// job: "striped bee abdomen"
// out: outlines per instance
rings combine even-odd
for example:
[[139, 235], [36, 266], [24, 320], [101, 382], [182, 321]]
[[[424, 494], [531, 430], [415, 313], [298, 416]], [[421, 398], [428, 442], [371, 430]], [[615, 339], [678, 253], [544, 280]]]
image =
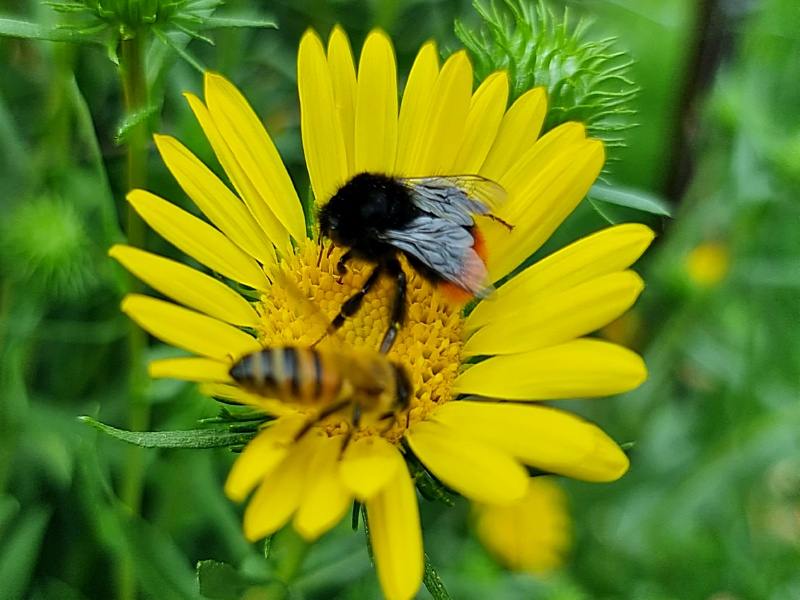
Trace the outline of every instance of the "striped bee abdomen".
[[275, 347], [242, 357], [230, 370], [231, 377], [246, 390], [283, 401], [307, 405], [316, 404], [326, 405], [336, 400], [342, 385], [342, 375], [331, 355], [311, 348], [287, 347]]

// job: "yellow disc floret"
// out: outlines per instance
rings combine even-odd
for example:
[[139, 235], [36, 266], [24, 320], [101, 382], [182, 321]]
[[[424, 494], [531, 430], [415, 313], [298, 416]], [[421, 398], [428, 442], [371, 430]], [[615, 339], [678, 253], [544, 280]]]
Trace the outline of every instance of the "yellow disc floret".
[[[309, 347], [319, 341], [318, 348], [332, 348], [345, 353], [349, 348], [366, 346], [377, 350], [390, 323], [390, 313], [395, 291], [394, 283], [387, 278], [380, 280], [372, 289], [355, 315], [347, 319], [340, 330], [328, 335], [325, 329], [341, 309], [342, 304], [363, 286], [373, 267], [355, 260], [348, 263], [348, 272], [340, 277], [335, 269], [343, 250], [327, 244], [321, 247], [311, 240], [306, 240], [293, 255], [286, 256], [281, 266], [283, 275], [275, 278], [275, 282], [269, 293], [263, 296], [257, 305], [263, 325], [256, 334], [265, 348], [287, 345]], [[462, 318], [460, 305], [453, 303], [432, 284], [409, 268], [406, 300], [408, 309], [406, 319], [387, 358], [407, 374], [412, 388], [408, 409], [397, 416], [394, 421], [364, 426], [354, 436], [379, 434], [394, 442], [400, 438], [410, 424], [422, 419], [438, 405], [450, 400], [452, 382], [456, 376], [460, 362]], [[345, 431], [351, 423], [335, 415], [321, 421], [319, 425], [331, 436]], [[296, 287], [309, 302], [298, 301], [297, 291], [285, 287]]]

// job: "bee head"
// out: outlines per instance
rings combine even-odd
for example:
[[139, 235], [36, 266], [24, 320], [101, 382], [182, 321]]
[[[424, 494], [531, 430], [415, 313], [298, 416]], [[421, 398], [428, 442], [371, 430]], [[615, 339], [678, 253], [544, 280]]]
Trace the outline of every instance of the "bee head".
[[323, 206], [319, 209], [318, 218], [319, 226], [321, 235], [330, 239], [334, 244], [347, 246], [351, 245], [354, 232], [354, 225], [352, 216], [349, 216], [346, 199], [340, 194], [336, 194]]
[[327, 204], [320, 208], [318, 215], [318, 221], [321, 234], [327, 237], [331, 237], [340, 228], [340, 219], [341, 215], [337, 212], [331, 209], [331, 204], [330, 200]]

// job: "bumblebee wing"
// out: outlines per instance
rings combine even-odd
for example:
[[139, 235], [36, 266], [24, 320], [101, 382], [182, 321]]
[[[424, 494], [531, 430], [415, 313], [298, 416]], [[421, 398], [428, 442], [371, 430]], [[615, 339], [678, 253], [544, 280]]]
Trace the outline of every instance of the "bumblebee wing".
[[398, 180], [411, 190], [411, 201], [421, 210], [464, 227], [470, 227], [473, 223], [472, 215], [485, 215], [496, 211], [506, 198], [505, 190], [497, 183], [476, 175], [460, 175], [460, 176], [412, 178]]
[[475, 239], [469, 230], [463, 226], [450, 220], [429, 214], [424, 214], [416, 218], [401, 230], [388, 230], [380, 234], [381, 239], [421, 262], [444, 280], [451, 283], [475, 297], [484, 298], [493, 290], [485, 264], [473, 247], [475, 243]]

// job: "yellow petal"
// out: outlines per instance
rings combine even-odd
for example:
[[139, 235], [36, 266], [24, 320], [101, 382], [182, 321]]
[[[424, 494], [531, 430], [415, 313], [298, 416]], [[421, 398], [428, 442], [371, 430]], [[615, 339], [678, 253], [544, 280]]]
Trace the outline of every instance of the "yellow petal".
[[365, 503], [368, 517], [369, 534], [378, 576], [384, 596], [388, 600], [408, 600], [414, 597], [421, 584], [424, 568], [422, 535], [415, 489], [405, 465], [394, 475], [381, 492]]
[[519, 502], [503, 506], [477, 505], [476, 533], [483, 544], [498, 560], [510, 569], [538, 574], [546, 573], [563, 565], [572, 540], [570, 520], [565, 492], [552, 478], [539, 476], [530, 478], [526, 496]]
[[293, 446], [295, 436], [305, 421], [300, 415], [294, 414], [273, 421], [258, 433], [246, 446], [237, 458], [227, 478], [224, 489], [226, 496], [236, 502], [243, 502], [255, 486], [284, 460]]
[[540, 139], [524, 154], [516, 159], [509, 169], [498, 182], [509, 196], [509, 200], [499, 212], [514, 225], [526, 218], [529, 211], [532, 194], [536, 189], [537, 179], [544, 173], [561, 163], [568, 163], [573, 155], [579, 152], [586, 142], [586, 130], [583, 124], [575, 122], [568, 122], [552, 130]]
[[346, 152], [348, 173], [355, 174], [355, 122], [357, 83], [356, 74], [352, 52], [349, 41], [344, 31], [340, 26], [335, 25], [329, 37], [327, 58], [331, 74], [336, 111], [338, 115]]
[[542, 295], [554, 295], [595, 278], [628, 268], [640, 257], [654, 238], [654, 232], [644, 225], [631, 223], [609, 227], [579, 240], [554, 253], [529, 267], [501, 286], [490, 301], [480, 303], [469, 316], [465, 324], [468, 331], [472, 331], [501, 316], [503, 312], [497, 310], [499, 306], [522, 305], [530, 299]]
[[221, 282], [178, 262], [129, 246], [116, 244], [109, 251], [109, 255], [117, 260], [130, 272], [154, 289], [182, 304], [220, 320], [235, 325], [254, 328], [260, 326], [260, 317], [243, 297]]
[[164, 162], [181, 187], [213, 224], [223, 232], [227, 237], [251, 256], [263, 264], [271, 264], [275, 262], [275, 252], [272, 244], [246, 207], [228, 188], [219, 178], [178, 141], [169, 136], [155, 135], [154, 140]]
[[[278, 417], [297, 414], [296, 408], [277, 399], [266, 398], [253, 393], [248, 392], [236, 385], [231, 385], [223, 383], [202, 383], [200, 387], [200, 393], [206, 396], [234, 401], [240, 404], [256, 408], [267, 414]], [[305, 423], [306, 417], [303, 417]]]
[[394, 167], [397, 147], [397, 95], [396, 68], [394, 52], [389, 39], [382, 31], [371, 32], [364, 44], [359, 64], [355, 128], [355, 173], [368, 172], [391, 173]]
[[421, 145], [410, 167], [413, 175], [424, 176], [443, 174], [460, 174], [453, 172], [454, 163], [463, 142], [471, 97], [473, 72], [465, 51], [459, 51], [451, 56], [444, 64], [436, 82]]
[[372, 497], [385, 486], [395, 473], [405, 463], [396, 447], [380, 436], [364, 436], [350, 443], [346, 449], [341, 461], [339, 472], [343, 483], [358, 499], [362, 501]]
[[250, 501], [244, 514], [243, 525], [245, 537], [251, 541], [256, 541], [273, 533], [285, 525], [299, 506], [307, 483], [307, 469], [313, 457], [314, 445], [312, 439], [313, 432], [309, 432], [305, 437], [291, 447], [288, 456], [280, 463], [264, 478]]
[[232, 382], [229, 372], [231, 366], [230, 362], [197, 357], [182, 357], [180, 358], [170, 358], [151, 361], [148, 365], [148, 372], [151, 378], [171, 378], [193, 382]]
[[166, 343], [202, 356], [225, 360], [261, 350], [261, 346], [255, 338], [232, 326], [215, 319], [161, 300], [136, 294], [130, 294], [122, 300], [120, 309], [145, 330]]
[[127, 196], [128, 201], [142, 218], [160, 235], [179, 249], [209, 268], [233, 280], [259, 290], [269, 290], [269, 283], [262, 268], [250, 257], [224, 235], [211, 226], [174, 205], [146, 191], [137, 189], [130, 192]]
[[513, 164], [534, 145], [544, 122], [547, 109], [547, 102], [545, 90], [541, 87], [530, 90], [518, 98], [504, 115], [495, 140], [480, 170], [479, 174], [493, 181], [499, 181]]
[[340, 521], [352, 503], [352, 495], [343, 485], [337, 472], [338, 462], [342, 444], [343, 436], [329, 437], [326, 435], [315, 438], [314, 456], [308, 468], [308, 482], [301, 503], [293, 520], [294, 529], [307, 541], [313, 541]]
[[287, 232], [298, 241], [305, 239], [305, 223], [300, 202], [288, 173], [278, 152], [263, 125], [249, 104], [236, 87], [223, 77], [208, 71], [205, 76], [205, 98], [209, 112], [227, 148], [220, 160], [234, 185], [268, 235], [280, 248]]
[[[527, 199], [527, 210], [516, 220], [509, 220], [515, 225], [511, 233], [503, 226], [490, 220], [483, 229], [487, 244], [490, 249], [488, 268], [493, 281], [499, 280], [519, 265], [539, 248], [585, 196], [602, 168], [605, 156], [602, 141], [589, 139], [563, 152], [535, 177], [518, 197]], [[504, 207], [509, 205], [515, 196], [509, 195], [509, 202], [499, 211], [505, 219]]]
[[456, 159], [452, 168], [453, 173], [470, 174], [477, 174], [495, 140], [506, 108], [508, 97], [508, 75], [505, 71], [493, 73], [486, 78], [472, 97], [466, 124], [465, 136]]
[[592, 339], [577, 339], [560, 345], [518, 354], [490, 358], [471, 367], [459, 375], [454, 383], [454, 392], [472, 394], [493, 398], [523, 400], [545, 400], [607, 396], [632, 390], [645, 381], [647, 374], [643, 360], [636, 353], [611, 343]]
[[275, 246], [282, 248], [288, 247], [289, 233], [280, 222], [266, 203], [260, 192], [249, 178], [243, 167], [237, 160], [231, 146], [238, 143], [231, 132], [230, 127], [223, 124], [218, 125], [207, 107], [194, 95], [187, 93], [184, 94], [204, 133], [235, 189], [246, 205], [248, 211], [259, 227]]
[[347, 159], [343, 133], [335, 106], [334, 90], [330, 72], [321, 40], [315, 32], [309, 30], [304, 35], [300, 44], [298, 56], [298, 89], [300, 104], [302, 140], [311, 184], [317, 203], [325, 203], [348, 179]]
[[395, 169], [395, 173], [401, 176], [409, 176], [414, 174], [415, 162], [420, 149], [428, 133], [426, 127], [436, 82], [439, 72], [438, 53], [436, 44], [432, 41], [425, 44], [420, 50], [411, 69], [404, 92], [400, 111], [398, 131], [398, 148]]
[[465, 356], [508, 354], [528, 351], [555, 345], [592, 333], [616, 319], [631, 307], [643, 289], [645, 285], [638, 275], [631, 271], [624, 271], [600, 277], [557, 294], [530, 298], [521, 303], [507, 303], [500, 299], [490, 304], [498, 304], [496, 317], [470, 337], [462, 349]]
[[616, 443], [595, 425], [569, 413], [545, 406], [507, 403], [460, 401], [448, 403], [436, 409], [433, 418], [442, 423], [490, 446], [514, 456], [522, 462], [542, 470], [588, 481], [614, 481], [627, 471], [629, 464], [628, 458]]
[[506, 452], [485, 444], [462, 431], [448, 426], [436, 420], [424, 420], [413, 425], [406, 435], [410, 448], [431, 473], [445, 484], [469, 499], [478, 502], [502, 504], [519, 499], [524, 495], [528, 476], [524, 468]]

